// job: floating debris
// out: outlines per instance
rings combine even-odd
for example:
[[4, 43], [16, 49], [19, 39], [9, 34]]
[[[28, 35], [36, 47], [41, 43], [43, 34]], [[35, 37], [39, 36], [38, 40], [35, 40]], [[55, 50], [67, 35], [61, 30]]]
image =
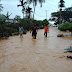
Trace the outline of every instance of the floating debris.
[[64, 37], [64, 35], [62, 34], [58, 34], [57, 37]]
[[72, 36], [71, 34], [58, 34], [57, 37], [64, 37], [68, 36], [68, 37]]
[[65, 52], [72, 52], [72, 46], [69, 47], [71, 48], [66, 49], [67, 51]]
[[66, 57], [72, 59], [72, 56], [68, 56]]

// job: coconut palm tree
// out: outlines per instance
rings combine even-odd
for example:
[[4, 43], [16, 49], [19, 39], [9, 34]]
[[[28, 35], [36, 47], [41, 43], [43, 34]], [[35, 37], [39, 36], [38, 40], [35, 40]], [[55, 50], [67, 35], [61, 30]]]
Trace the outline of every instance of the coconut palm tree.
[[10, 17], [12, 13], [10, 15], [9, 12], [7, 12], [6, 17], [8, 20], [9, 18]]
[[16, 6], [19, 6], [17, 7], [21, 6], [22, 7], [23, 19], [24, 17], [24, 13], [27, 2], [23, 0], [20, 0], [20, 4]]
[[62, 8], [65, 7], [64, 3], [66, 2], [64, 0], [60, 0], [59, 2], [60, 14], [60, 25], [61, 23], [62, 16], [61, 15], [62, 12]]
[[64, 6], [65, 8], [64, 3], [65, 3], [64, 0], [60, 0], [59, 3], [60, 3], [59, 6], [62, 11], [62, 9]]
[[28, 3], [33, 3], [34, 8], [33, 17], [34, 20], [35, 9], [36, 9], [37, 2], [39, 2], [42, 8], [42, 3], [46, 1], [44, 0], [27, 0], [30, 2]]
[[21, 19], [20, 16], [16, 15], [14, 19], [18, 21]]
[[9, 24], [9, 17], [10, 17], [12, 13], [10, 15], [9, 12], [7, 12], [6, 17], [6, 18], [8, 21]]
[[26, 18], [30, 18], [31, 16], [32, 8], [30, 8], [29, 5], [26, 9]]

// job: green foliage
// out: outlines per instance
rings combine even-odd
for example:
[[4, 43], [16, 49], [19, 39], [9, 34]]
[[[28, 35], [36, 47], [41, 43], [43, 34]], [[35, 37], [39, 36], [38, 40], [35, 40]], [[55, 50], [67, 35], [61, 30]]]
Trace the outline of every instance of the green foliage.
[[19, 21], [21, 19], [20, 16], [16, 15], [14, 19], [15, 20]]
[[48, 25], [49, 23], [46, 18], [44, 21], [43, 19], [43, 24]]
[[28, 30], [27, 31], [31, 30], [33, 25], [35, 24], [38, 25], [36, 26], [40, 28], [44, 27], [45, 24], [49, 24], [50, 23], [46, 20], [42, 20], [44, 21], [39, 20], [27, 19], [22, 19], [20, 22], [21, 25], [23, 26], [24, 30]]
[[58, 27], [59, 30], [64, 31], [68, 30], [72, 32], [72, 23], [67, 23], [63, 25]]
[[58, 12], [55, 12], [51, 13], [51, 16], [54, 17], [59, 17], [60, 15], [60, 13]]
[[39, 2], [42, 8], [42, 3], [46, 2], [44, 1], [46, 0], [27, 0], [31, 3], [34, 3], [32, 4], [36, 6], [37, 4], [37, 2]]
[[[72, 18], [72, 7], [68, 7], [67, 9], [66, 7], [64, 11], [61, 11], [61, 14], [62, 20], [68, 21], [69, 23], [69, 18]], [[55, 12], [51, 13], [51, 17], [52, 17], [50, 20], [50, 21], [54, 21], [53, 18], [55, 18], [55, 23], [56, 22], [59, 22], [60, 18], [60, 12], [58, 11], [59, 12]]]
[[64, 0], [60, 0], [59, 4], [60, 2], [59, 6], [62, 11], [62, 7], [65, 7], [64, 4], [65, 3]]
[[17, 33], [18, 35], [19, 29], [19, 25], [21, 25], [22, 26], [24, 30], [23, 34], [26, 34], [26, 30], [27, 31], [31, 30], [33, 25], [36, 24], [38, 28], [44, 28], [45, 23], [46, 24], [48, 24], [50, 23], [46, 20], [40, 21], [39, 19], [39, 21], [31, 19], [27, 19], [23, 18], [25, 19], [20, 19], [19, 22], [21, 23], [13, 23], [9, 24], [5, 23], [5, 21], [0, 20], [0, 38], [4, 37], [8, 37], [12, 35], [12, 34], [16, 34]]

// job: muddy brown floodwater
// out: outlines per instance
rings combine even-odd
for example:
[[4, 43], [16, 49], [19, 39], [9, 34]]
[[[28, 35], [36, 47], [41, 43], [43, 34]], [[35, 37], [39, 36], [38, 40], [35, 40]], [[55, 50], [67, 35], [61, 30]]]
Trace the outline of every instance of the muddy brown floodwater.
[[[37, 35], [37, 39], [35, 40], [36, 39], [32, 39], [31, 35], [32, 34], [28, 32], [26, 35], [23, 35], [23, 38], [21, 38], [18, 36], [13, 36], [9, 37], [9, 39], [0, 40], [0, 72], [72, 72], [72, 61], [71, 59], [67, 59], [66, 56], [68, 55], [72, 55], [72, 53], [64, 53], [65, 49], [70, 47], [71, 45], [72, 47], [72, 37], [57, 37], [57, 34], [63, 33], [63, 32], [62, 32], [58, 30], [56, 29], [58, 28], [50, 28], [50, 32], [48, 33], [48, 37], [46, 37], [48, 38], [44, 37], [44, 30], [39, 30]], [[69, 34], [66, 32], [65, 31], [64, 34]]]

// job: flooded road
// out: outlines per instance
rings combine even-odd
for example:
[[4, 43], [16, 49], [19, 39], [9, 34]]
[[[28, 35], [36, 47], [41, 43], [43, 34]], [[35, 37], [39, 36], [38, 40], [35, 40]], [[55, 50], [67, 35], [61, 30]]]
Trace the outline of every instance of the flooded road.
[[[66, 56], [68, 55], [72, 55], [72, 53], [64, 53], [65, 50], [63, 49], [70, 48], [68, 47], [72, 46], [72, 37], [57, 37], [57, 34], [64, 33], [58, 30], [56, 29], [58, 28], [50, 28], [50, 30], [48, 34], [48, 35], [47, 39], [45, 36], [44, 38], [44, 30], [39, 30], [37, 35], [37, 39], [35, 40], [36, 39], [32, 39], [31, 35], [32, 34], [28, 32], [26, 35], [23, 35], [23, 38], [21, 38], [18, 36], [13, 36], [9, 37], [9, 39], [0, 40], [0, 72], [72, 72], [72, 61], [71, 59], [67, 59]], [[64, 34], [66, 34], [65, 32]]]

